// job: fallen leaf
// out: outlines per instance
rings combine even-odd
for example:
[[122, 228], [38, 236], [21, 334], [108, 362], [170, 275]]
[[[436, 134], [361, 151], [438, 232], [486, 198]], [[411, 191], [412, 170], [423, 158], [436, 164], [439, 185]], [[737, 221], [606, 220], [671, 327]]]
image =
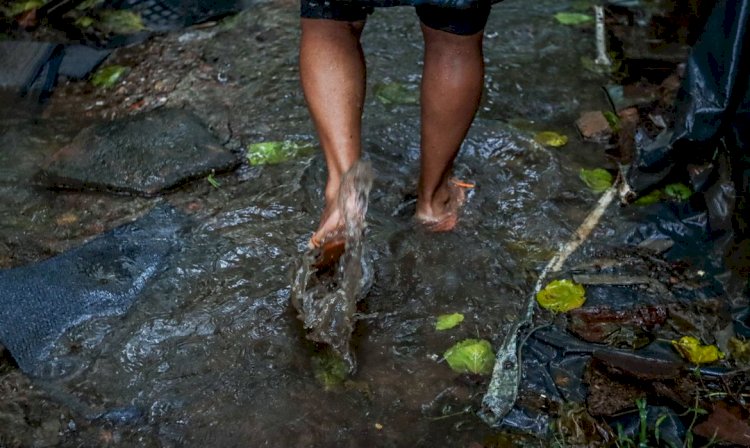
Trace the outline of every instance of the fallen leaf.
[[655, 204], [661, 200], [662, 194], [660, 190], [655, 190], [643, 196], [634, 202], [635, 205], [644, 206]]
[[274, 164], [282, 163], [291, 159], [312, 154], [315, 148], [312, 144], [305, 142], [283, 141], [271, 141], [251, 144], [247, 148], [246, 157], [251, 165]]
[[565, 135], [550, 131], [544, 131], [538, 133], [534, 136], [534, 140], [538, 143], [545, 146], [556, 147], [561, 147], [567, 144], [569, 138]]
[[411, 89], [403, 84], [394, 82], [390, 83], [380, 84], [375, 87], [374, 93], [376, 98], [382, 103], [386, 105], [397, 104], [405, 105], [406, 104], [418, 104], [419, 100], [419, 94], [417, 90]]
[[549, 283], [535, 296], [540, 306], [546, 309], [557, 312], [566, 312], [573, 309], [581, 307], [586, 300], [584, 287], [570, 280], [565, 279], [563, 280], [556, 280]]
[[495, 358], [490, 344], [487, 340], [467, 339], [457, 343], [446, 351], [443, 356], [453, 370], [460, 373], [489, 374], [492, 370]]
[[455, 313], [451, 314], [442, 315], [438, 316], [435, 326], [435, 329], [439, 331], [450, 329], [455, 327], [459, 325], [464, 319], [464, 315], [460, 313]]
[[684, 358], [695, 364], [701, 364], [712, 363], [724, 358], [724, 354], [714, 345], [702, 345], [697, 338], [690, 336], [684, 336], [677, 340], [672, 340], [671, 343], [680, 354]]
[[579, 173], [579, 178], [595, 193], [600, 193], [605, 191], [612, 186], [614, 179], [613, 175], [605, 169], [600, 168], [596, 168], [591, 170], [581, 169]]
[[682, 201], [689, 199], [692, 196], [693, 192], [689, 187], [684, 184], [680, 183], [668, 184], [664, 189], [664, 193], [670, 198]]
[[97, 70], [91, 79], [91, 82], [94, 86], [104, 88], [109, 88], [115, 85], [124, 75], [127, 72], [128, 68], [120, 65], [108, 65]]
[[554, 15], [554, 17], [558, 22], [564, 25], [579, 25], [591, 22], [595, 19], [590, 15], [581, 13], [577, 13], [560, 12]]

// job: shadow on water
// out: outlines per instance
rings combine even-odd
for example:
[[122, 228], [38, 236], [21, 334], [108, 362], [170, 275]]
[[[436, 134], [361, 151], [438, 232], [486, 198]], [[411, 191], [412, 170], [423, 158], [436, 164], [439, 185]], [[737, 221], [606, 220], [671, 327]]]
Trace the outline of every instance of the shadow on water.
[[[505, 123], [517, 117], [572, 133], [571, 118], [580, 108], [604, 102], [588, 75], [581, 75], [580, 56], [594, 50], [588, 32], [555, 25], [550, 16], [568, 5], [543, 0], [535, 3], [507, 2], [497, 6], [488, 25], [486, 98], [456, 164], [456, 176], [478, 185], [469, 194], [456, 231], [435, 236], [412, 223], [418, 168], [418, 105], [384, 105], [368, 95], [364, 123], [364, 148], [375, 172], [363, 249], [372, 264], [372, 284], [362, 302], [353, 344], [359, 367], [352, 377], [337, 376], [322, 359], [321, 348], [308, 342], [290, 304], [292, 274], [319, 216], [326, 167], [320, 154], [278, 165], [244, 166], [233, 175], [220, 177], [220, 189], [200, 181], [160, 199], [113, 197], [95, 193], [51, 192], [26, 183], [43, 159], [76, 134], [67, 121], [17, 124], [4, 134], [0, 160], [3, 267], [14, 267], [60, 253], [165, 201], [192, 215], [196, 224], [185, 233], [183, 248], [164, 272], [153, 280], [127, 314], [90, 320], [67, 332], [53, 348], [53, 357], [74, 357], [80, 364], [72, 376], [44, 379], [47, 386], [99, 412], [132, 408], [114, 428], [128, 445], [153, 446], [465, 446], [491, 432], [474, 414], [487, 383], [455, 375], [441, 359], [446, 349], [463, 338], [486, 338], [496, 346], [514, 321], [539, 270], [580, 221], [595, 198], [582, 191], [574, 172], [597, 158], [593, 148], [573, 142], [560, 154], [541, 147], [524, 131]], [[260, 63], [241, 80], [246, 86], [235, 92], [244, 138], [314, 138], [294, 72], [285, 68], [296, 58], [296, 8], [268, 3], [241, 17], [242, 25], [219, 34], [205, 49], [208, 55], [224, 44], [227, 57], [241, 51], [249, 29], [263, 31], [275, 38], [257, 48], [256, 61], [269, 61], [269, 72]], [[419, 84], [421, 48], [417, 19], [410, 10], [396, 9], [375, 12], [362, 38], [370, 65], [369, 84], [398, 81], [414, 88]], [[215, 86], [186, 104], [209, 118], [226, 114], [210, 102], [228, 94]], [[467, 318], [459, 328], [441, 333], [433, 329], [436, 315], [460, 311]], [[64, 444], [97, 443], [98, 432], [69, 433]]]

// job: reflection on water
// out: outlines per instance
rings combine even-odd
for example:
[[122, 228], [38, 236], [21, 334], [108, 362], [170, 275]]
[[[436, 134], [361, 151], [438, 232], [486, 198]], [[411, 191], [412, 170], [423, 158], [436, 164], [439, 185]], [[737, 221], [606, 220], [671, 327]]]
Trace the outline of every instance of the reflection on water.
[[[294, 268], [321, 213], [325, 168], [321, 155], [277, 165], [241, 168], [237, 173], [222, 177], [220, 189], [200, 181], [163, 198], [151, 200], [86, 193], [44, 191], [27, 181], [44, 158], [81, 128], [67, 121], [15, 122], [0, 147], [0, 207], [4, 268], [51, 256], [166, 201], [194, 215], [197, 224], [188, 233], [186, 246], [166, 272], [149, 285], [128, 314], [89, 321], [69, 332], [55, 347], [55, 356], [79, 360], [81, 368], [72, 376], [51, 381], [48, 386], [94, 410], [131, 409], [112, 430], [128, 446], [465, 446], [491, 432], [473, 413], [487, 385], [459, 378], [441, 360], [442, 353], [458, 340], [472, 336], [500, 343], [550, 253], [568, 236], [593, 201], [575, 179], [578, 166], [595, 158], [593, 150], [574, 142], [554, 153], [534, 143], [527, 133], [504, 123], [519, 117], [572, 134], [571, 117], [582, 107], [603, 101], [592, 82], [580, 76], [579, 57], [594, 48], [586, 31], [554, 25], [551, 16], [569, 3], [547, 0], [533, 3], [509, 2], [498, 4], [490, 20], [486, 42], [487, 90], [481, 111], [457, 160], [456, 176], [476, 183], [462, 212], [456, 232], [432, 235], [412, 223], [418, 166], [418, 106], [385, 106], [368, 96], [363, 130], [364, 149], [375, 173], [364, 241], [372, 269], [372, 284], [361, 303], [351, 346], [359, 363], [356, 374], [335, 384], [323, 384], [318, 373], [321, 347], [309, 342], [289, 303]], [[230, 99], [238, 106], [233, 126], [244, 143], [281, 138], [314, 139], [296, 77], [296, 6], [265, 3], [245, 14], [236, 28], [220, 33], [205, 46], [206, 58], [239, 59], [229, 75], [238, 81]], [[375, 12], [362, 37], [369, 64], [368, 83], [394, 81], [416, 86], [420, 76], [421, 45], [417, 19], [409, 9], [389, 9]], [[219, 85], [186, 102], [210, 120], [220, 101], [228, 102], [225, 87]], [[102, 422], [65, 435], [64, 445], [98, 444]], [[435, 332], [436, 315], [460, 311], [467, 319], [453, 331]]]

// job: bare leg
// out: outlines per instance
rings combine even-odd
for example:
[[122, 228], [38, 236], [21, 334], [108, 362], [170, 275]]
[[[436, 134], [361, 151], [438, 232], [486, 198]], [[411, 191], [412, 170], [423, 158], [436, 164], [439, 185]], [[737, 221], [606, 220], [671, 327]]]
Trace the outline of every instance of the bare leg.
[[319, 242], [342, 225], [342, 217], [337, 204], [337, 198], [342, 176], [361, 156], [361, 118], [365, 93], [365, 62], [359, 39], [365, 22], [350, 22], [322, 19], [303, 19], [301, 20], [302, 34], [300, 48], [300, 74], [303, 91], [326, 159], [328, 176], [325, 192], [326, 205], [318, 228], [312, 239]]
[[[463, 194], [448, 182], [455, 158], [472, 122], [480, 101], [483, 87], [484, 68], [482, 50], [483, 32], [468, 36], [456, 35], [422, 26], [425, 43], [424, 65], [421, 89], [421, 169], [418, 190], [416, 218], [427, 223], [442, 222], [456, 214], [456, 194]], [[443, 228], [436, 230], [450, 230], [456, 223], [448, 220]]]

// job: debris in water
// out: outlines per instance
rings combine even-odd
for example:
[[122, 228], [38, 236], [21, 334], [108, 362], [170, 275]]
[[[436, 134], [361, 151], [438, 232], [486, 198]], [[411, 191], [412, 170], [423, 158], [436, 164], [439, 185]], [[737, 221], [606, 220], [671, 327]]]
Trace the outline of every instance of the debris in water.
[[325, 350], [312, 358], [313, 370], [315, 377], [323, 386], [325, 390], [330, 390], [344, 383], [349, 372], [348, 366], [344, 360], [335, 353], [329, 350]]
[[494, 366], [494, 355], [490, 344], [487, 340], [467, 339], [457, 343], [446, 351], [444, 354], [445, 359], [453, 370], [460, 373], [489, 374]]
[[583, 286], [566, 279], [563, 280], [556, 280], [551, 282], [535, 296], [540, 306], [546, 309], [557, 312], [566, 312], [582, 306], [585, 301], [585, 290]]
[[460, 313], [453, 313], [451, 314], [441, 315], [437, 317], [437, 320], [435, 325], [435, 329], [439, 331], [446, 330], [453, 328], [459, 325], [464, 319], [464, 315]]
[[403, 84], [395, 82], [377, 85], [374, 90], [375, 96], [382, 104], [387, 105], [398, 104], [396, 105], [419, 104], [419, 94], [417, 90], [411, 89]]
[[100, 68], [93, 76], [91, 82], [95, 87], [108, 88], [113, 87], [123, 76], [127, 72], [128, 68], [120, 65], [111, 65]]
[[590, 170], [582, 168], [579, 173], [579, 178], [595, 193], [601, 193], [610, 188], [614, 181], [614, 176], [606, 170], [601, 168], [596, 168]]
[[219, 188], [221, 184], [215, 179], [214, 174], [216, 173], [212, 172], [207, 176], [206, 180], [208, 181], [209, 185], [210, 184], [215, 188]]
[[314, 145], [306, 142], [284, 141], [271, 141], [251, 144], [247, 148], [246, 158], [251, 165], [274, 164], [285, 162], [291, 159], [306, 156], [314, 153], [315, 149]]
[[682, 201], [689, 199], [692, 196], [693, 192], [689, 187], [681, 183], [668, 184], [664, 189], [664, 194], [670, 198]]
[[567, 25], [579, 25], [586, 24], [593, 21], [594, 19], [591, 15], [580, 13], [559, 12], [553, 16], [560, 24]]
[[565, 135], [550, 131], [544, 131], [538, 133], [534, 136], [534, 140], [538, 143], [545, 146], [556, 147], [562, 147], [568, 143], [568, 137]]

